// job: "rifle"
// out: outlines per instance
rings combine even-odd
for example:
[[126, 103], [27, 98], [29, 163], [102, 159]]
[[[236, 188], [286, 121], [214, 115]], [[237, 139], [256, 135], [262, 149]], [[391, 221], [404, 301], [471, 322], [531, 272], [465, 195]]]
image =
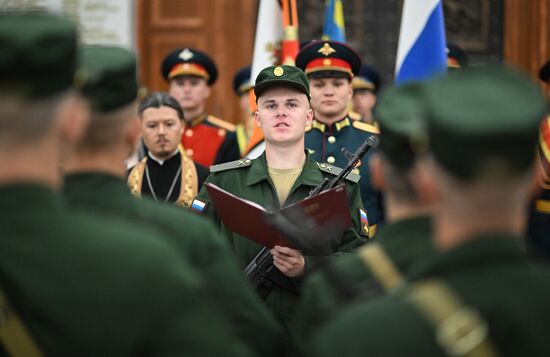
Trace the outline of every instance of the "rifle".
[[[297, 292], [299, 287], [299, 283], [296, 279], [292, 279], [281, 273], [278, 269], [274, 269], [273, 259], [269, 249], [264, 247], [251, 261], [243, 271], [245, 275], [249, 278], [255, 288], [259, 290], [261, 285], [269, 281], [270, 282], [292, 291]], [[325, 177], [309, 194], [308, 197], [316, 195], [324, 191], [335, 187], [342, 183], [345, 177], [354, 169], [357, 164], [367, 152], [370, 148], [377, 144], [377, 140], [374, 136], [370, 136], [362, 144], [352, 155], [345, 148], [341, 149], [348, 158], [348, 162], [339, 174], [331, 180]], [[265, 299], [271, 288], [272, 284], [268, 284], [267, 289], [260, 295]], [[303, 248], [298, 245], [298, 249]]]

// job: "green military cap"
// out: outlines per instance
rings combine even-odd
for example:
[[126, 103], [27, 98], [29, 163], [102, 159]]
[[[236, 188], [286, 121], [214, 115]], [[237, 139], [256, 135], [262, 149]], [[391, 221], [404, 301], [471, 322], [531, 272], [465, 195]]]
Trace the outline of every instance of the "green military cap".
[[138, 88], [136, 69], [136, 58], [133, 52], [123, 48], [118, 47], [96, 46], [82, 46], [79, 51], [80, 62], [81, 70], [84, 74], [86, 81], [82, 89], [83, 95], [91, 102], [93, 110], [104, 112], [114, 110], [130, 103], [137, 98]]
[[519, 174], [527, 169], [534, 160], [539, 124], [545, 113], [546, 102], [538, 86], [527, 76], [513, 69], [498, 65], [471, 68], [439, 79], [427, 86], [426, 95], [429, 114], [427, 122], [430, 150], [438, 162], [455, 177], [466, 180], [482, 176], [499, 176]]
[[254, 91], [257, 99], [267, 90], [275, 86], [286, 86], [294, 88], [307, 95], [308, 99], [310, 99], [309, 88], [309, 82], [305, 73], [300, 69], [294, 66], [282, 65], [278, 66], [272, 66], [264, 68], [258, 75], [255, 82]]
[[46, 97], [73, 86], [77, 60], [77, 30], [74, 24], [68, 20], [51, 15], [40, 14], [1, 13], [0, 18], [0, 93], [36, 98]]
[[426, 112], [425, 103], [423, 99], [423, 84], [410, 82], [399, 86], [392, 87], [383, 92], [381, 97], [376, 107], [375, 117], [380, 127], [380, 138], [379, 149], [389, 161], [399, 168], [408, 169], [414, 162], [415, 156], [421, 148], [422, 144], [425, 140], [424, 124]]

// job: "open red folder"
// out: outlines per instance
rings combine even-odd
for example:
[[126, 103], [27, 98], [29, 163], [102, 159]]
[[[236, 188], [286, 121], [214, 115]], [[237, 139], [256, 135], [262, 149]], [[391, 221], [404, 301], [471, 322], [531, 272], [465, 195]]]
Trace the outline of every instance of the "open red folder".
[[222, 221], [226, 228], [261, 245], [271, 249], [276, 245], [294, 247], [275, 227], [267, 224], [264, 216], [287, 210], [294, 212], [299, 211], [303, 217], [312, 220], [315, 225], [319, 226], [336, 222], [342, 231], [353, 226], [350, 214], [346, 190], [344, 186], [339, 186], [323, 192], [319, 194], [291, 204], [282, 208], [278, 211], [270, 212], [260, 205], [251, 201], [240, 198], [211, 183], [204, 183], [206, 189]]

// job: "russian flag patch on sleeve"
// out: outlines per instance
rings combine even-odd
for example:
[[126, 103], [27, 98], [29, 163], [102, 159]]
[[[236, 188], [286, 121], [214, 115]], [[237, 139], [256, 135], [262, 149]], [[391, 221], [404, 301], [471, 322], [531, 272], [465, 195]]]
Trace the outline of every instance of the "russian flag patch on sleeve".
[[361, 233], [366, 236], [369, 237], [369, 224], [367, 215], [366, 211], [360, 208], [359, 209], [359, 213], [361, 228], [362, 232]]
[[207, 203], [196, 198], [192, 201], [190, 208], [191, 210], [196, 212], [199, 213], [203, 213], [207, 205]]

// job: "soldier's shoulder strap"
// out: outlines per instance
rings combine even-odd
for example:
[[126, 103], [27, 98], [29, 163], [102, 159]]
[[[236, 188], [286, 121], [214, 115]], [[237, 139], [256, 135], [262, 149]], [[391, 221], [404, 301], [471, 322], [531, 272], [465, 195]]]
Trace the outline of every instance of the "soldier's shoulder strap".
[[44, 356], [40, 349], [30, 334], [28, 330], [19, 316], [9, 303], [7, 297], [0, 288], [0, 340], [9, 356], [16, 357], [39, 357]]
[[370, 124], [362, 122], [358, 120], [352, 120], [352, 125], [353, 127], [371, 134], [379, 135], [380, 131], [377, 125]]
[[489, 337], [489, 328], [487, 323], [479, 313], [473, 308], [464, 304], [450, 286], [442, 281], [433, 279], [412, 284], [405, 291], [405, 298], [419, 311], [422, 316], [434, 329], [436, 342], [447, 356], [481, 357], [497, 357], [498, 353]]
[[[318, 163], [318, 166], [321, 171], [337, 176], [342, 170], [341, 168], [325, 163]], [[356, 183], [360, 180], [360, 175], [352, 172], [351, 172], [347, 174], [345, 178], [350, 181]]]
[[217, 126], [230, 132], [234, 132], [236, 130], [235, 125], [228, 122], [220, 118], [216, 117], [212, 115], [208, 115], [207, 119], [209, 121]]
[[387, 294], [403, 284], [404, 279], [398, 268], [397, 268], [392, 260], [386, 253], [382, 246], [376, 242], [366, 244], [366, 245], [359, 249], [358, 253], [360, 258], [364, 264], [372, 273], [374, 277], [381, 285]]
[[242, 158], [244, 159], [241, 159], [224, 163], [210, 166], [210, 173], [213, 173], [225, 171], [233, 169], [242, 168], [250, 166], [252, 164], [252, 160], [247, 158]]

